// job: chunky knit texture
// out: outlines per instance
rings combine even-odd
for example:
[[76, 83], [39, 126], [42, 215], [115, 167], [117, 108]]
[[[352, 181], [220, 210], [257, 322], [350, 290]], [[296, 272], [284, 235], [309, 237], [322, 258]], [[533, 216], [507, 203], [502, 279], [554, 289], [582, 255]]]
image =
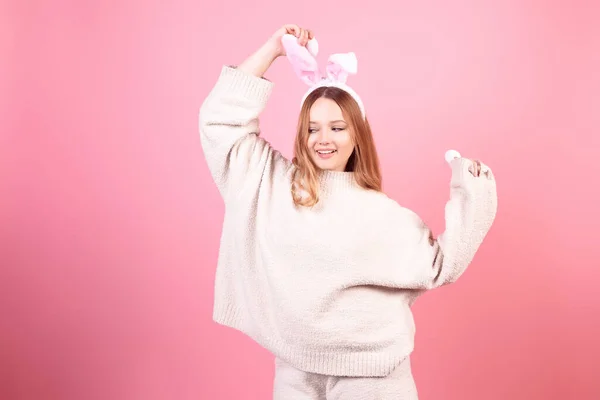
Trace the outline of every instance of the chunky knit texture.
[[366, 190], [357, 185], [351, 172], [324, 171], [320, 178], [320, 201], [312, 208], [294, 206], [291, 193], [291, 176], [294, 166], [261, 137], [258, 120], [272, 92], [273, 83], [232, 67], [224, 66], [214, 87], [202, 105], [200, 113], [200, 136], [208, 166], [226, 206], [215, 283], [214, 321], [245, 333], [282, 360], [303, 371], [334, 376], [386, 376], [413, 351], [415, 327], [410, 307], [415, 298], [423, 292], [455, 281], [467, 268], [491, 226], [496, 214], [497, 204], [495, 179], [475, 177], [467, 170], [471, 162], [463, 158], [451, 162], [450, 198], [445, 208], [446, 230], [436, 239], [417, 215], [380, 192]]

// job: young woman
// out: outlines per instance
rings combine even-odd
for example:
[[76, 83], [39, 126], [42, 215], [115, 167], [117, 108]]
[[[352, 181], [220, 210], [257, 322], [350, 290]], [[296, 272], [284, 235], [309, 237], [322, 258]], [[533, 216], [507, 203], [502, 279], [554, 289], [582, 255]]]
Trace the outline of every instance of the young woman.
[[226, 207], [215, 284], [214, 321], [245, 333], [276, 356], [274, 399], [418, 399], [410, 364], [415, 328], [410, 307], [416, 298], [426, 291], [455, 281], [466, 269], [495, 219], [497, 205], [495, 181], [489, 168], [477, 161], [458, 157], [450, 163], [452, 171], [450, 199], [446, 205], [446, 229], [436, 240], [429, 229], [415, 213], [401, 206], [382, 192], [380, 171], [376, 150], [362, 101], [348, 85], [318, 81], [309, 91], [300, 111], [293, 161], [288, 160], [260, 136], [259, 117], [268, 101], [274, 84], [262, 77], [275, 59], [286, 54], [281, 38], [291, 33], [302, 47], [312, 38], [312, 33], [295, 25], [285, 25], [238, 67], [224, 66], [216, 83], [200, 110], [200, 138], [208, 165]]

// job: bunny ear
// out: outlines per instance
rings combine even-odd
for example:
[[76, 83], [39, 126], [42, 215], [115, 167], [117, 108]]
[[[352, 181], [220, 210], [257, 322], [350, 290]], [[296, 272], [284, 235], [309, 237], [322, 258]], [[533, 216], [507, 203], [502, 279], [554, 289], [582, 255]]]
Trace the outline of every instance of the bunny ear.
[[344, 53], [334, 54], [329, 57], [328, 63], [326, 68], [326, 72], [329, 79], [345, 84], [349, 74], [357, 74], [357, 58], [354, 52], [350, 52], [348, 53]]
[[300, 45], [294, 35], [286, 34], [281, 39], [282, 44], [286, 52], [286, 56], [292, 66], [293, 70], [299, 78], [309, 86], [313, 86], [321, 80], [321, 74], [319, 70], [317, 61], [315, 57], [318, 50], [318, 45], [315, 39], [311, 40], [308, 45], [308, 48]]

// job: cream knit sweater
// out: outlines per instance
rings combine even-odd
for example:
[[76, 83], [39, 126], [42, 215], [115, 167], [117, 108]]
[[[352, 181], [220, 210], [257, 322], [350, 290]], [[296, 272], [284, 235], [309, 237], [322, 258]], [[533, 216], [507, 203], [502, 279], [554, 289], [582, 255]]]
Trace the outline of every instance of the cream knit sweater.
[[436, 241], [420, 217], [381, 193], [363, 189], [354, 182], [352, 173], [327, 171], [322, 174], [320, 202], [312, 208], [295, 207], [291, 194], [291, 174], [293, 165], [259, 135], [259, 116], [266, 105], [273, 87], [271, 82], [225, 65], [215, 86], [200, 108], [201, 141], [209, 168], [226, 206], [215, 283], [214, 321], [245, 333], [281, 359], [303, 371], [338, 376], [385, 376], [413, 350], [415, 328], [410, 307], [415, 298], [424, 291], [455, 281], [467, 268], [495, 218], [497, 203], [495, 180], [470, 175], [467, 160], [453, 160], [449, 202], [445, 205], [446, 229]]

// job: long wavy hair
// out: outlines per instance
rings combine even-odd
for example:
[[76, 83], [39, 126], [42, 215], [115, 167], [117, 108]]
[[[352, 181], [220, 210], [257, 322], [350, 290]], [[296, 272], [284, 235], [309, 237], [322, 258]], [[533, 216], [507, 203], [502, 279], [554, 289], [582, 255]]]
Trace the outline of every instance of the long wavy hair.
[[292, 161], [295, 167], [292, 177], [292, 196], [296, 205], [310, 207], [319, 202], [319, 175], [321, 171], [312, 160], [308, 146], [308, 140], [310, 121], [310, 110], [313, 104], [320, 98], [326, 98], [335, 101], [341, 109], [345, 119], [349, 125], [354, 148], [345, 168], [345, 172], [353, 172], [354, 178], [358, 185], [364, 188], [378, 191], [382, 191], [382, 181], [379, 160], [376, 150], [371, 128], [367, 119], [363, 118], [360, 108], [352, 96], [345, 91], [335, 87], [322, 87], [313, 91], [307, 97], [301, 109], [298, 123], [294, 149], [294, 156]]

